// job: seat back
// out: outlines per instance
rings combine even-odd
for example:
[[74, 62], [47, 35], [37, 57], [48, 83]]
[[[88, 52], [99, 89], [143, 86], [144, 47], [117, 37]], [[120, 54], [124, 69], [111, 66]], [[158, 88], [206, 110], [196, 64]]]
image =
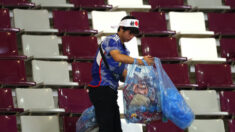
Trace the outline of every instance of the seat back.
[[235, 105], [234, 107], [235, 99], [235, 92], [227, 91], [223, 91], [221, 92], [220, 93], [220, 98], [221, 110], [224, 111], [229, 112], [229, 114], [235, 115]]
[[92, 72], [92, 66], [93, 64], [89, 62], [73, 62], [72, 64], [72, 68], [73, 80], [74, 82], [78, 82], [78, 85], [81, 86], [87, 86], [90, 82], [91, 80], [92, 82], [92, 75], [91, 70]]
[[138, 38], [134, 37], [128, 42], [126, 42], [124, 43], [126, 47], [130, 52], [130, 56], [132, 57], [139, 58], [140, 56], [138, 46], [137, 39]]
[[1, 123], [0, 128], [0, 130], [3, 132], [17, 132], [17, 127], [16, 116], [12, 115], [8, 116], [9, 115], [1, 115], [0, 118], [0, 125]]
[[74, 117], [64, 116], [63, 119], [63, 127], [64, 131], [62, 132], [76, 132], [76, 123], [79, 118], [80, 117]]
[[10, 16], [9, 11], [8, 9], [0, 9], [0, 20], [1, 18], [0, 25], [0, 29], [3, 28], [11, 28]]
[[135, 123], [128, 123], [125, 119], [121, 119], [121, 125], [123, 132], [132, 132], [130, 131], [135, 132], [143, 132], [143, 126], [141, 124]]
[[195, 7], [200, 8], [205, 8], [216, 7], [214, 8], [219, 7], [223, 6], [222, 1], [223, 0], [187, 0], [188, 5], [191, 5], [194, 9], [194, 7], [197, 8]]
[[221, 57], [228, 58], [228, 59], [233, 58], [235, 58], [235, 47], [234, 42], [235, 44], [235, 39], [231, 38], [221, 38], [220, 41], [220, 47]]
[[0, 43], [1, 41], [0, 48], [0, 57], [3, 56], [13, 56], [11, 55], [15, 56], [13, 55], [17, 56], [18, 55], [18, 51], [17, 42], [16, 32], [0, 32]]
[[172, 6], [184, 5], [184, 0], [148, 0], [148, 1], [152, 8], [160, 7], [164, 7], [165, 5], [165, 7]]
[[61, 5], [66, 4], [66, 0], [30, 0], [37, 5], [45, 6], [56, 5]]
[[70, 3], [72, 3], [76, 5], [85, 6], [90, 6], [101, 5], [105, 5], [104, 0], [70, 0]]
[[235, 132], [235, 120], [233, 119], [231, 120], [229, 120], [228, 124], [229, 128], [229, 132]]
[[190, 127], [189, 126], [188, 132], [225, 132], [224, 124], [223, 120], [219, 119], [215, 119], [217, 120], [194, 120], [194, 121]]
[[108, 4], [113, 5], [113, 7], [118, 6], [124, 5], [125, 7], [126, 5], [129, 6], [138, 5], [139, 6], [143, 5], [143, 0], [127, 0], [129, 1], [123, 0], [107, 0]]
[[159, 121], [155, 121], [151, 122], [146, 125], [147, 131], [148, 132], [156, 132], [156, 130], [160, 132], [183, 132], [185, 131], [181, 129], [174, 124], [170, 121], [166, 122], [162, 122], [161, 120]]
[[[13, 102], [12, 91], [11, 89], [5, 88], [4, 89], [0, 89], [0, 108], [14, 108]], [[0, 130], [2, 130], [1, 128]]]

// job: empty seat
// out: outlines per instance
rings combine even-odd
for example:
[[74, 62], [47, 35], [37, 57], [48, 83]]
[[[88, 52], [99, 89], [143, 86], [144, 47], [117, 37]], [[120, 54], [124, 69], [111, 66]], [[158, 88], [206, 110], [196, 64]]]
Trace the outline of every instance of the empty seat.
[[47, 10], [34, 10], [26, 9], [28, 10], [18, 9], [14, 9], [13, 12], [13, 19], [15, 26], [15, 27], [19, 28], [25, 32], [48, 33], [56, 33], [59, 31], [56, 29], [51, 29], [50, 24], [49, 18], [49, 14]]
[[[0, 89], [0, 113], [19, 113], [25, 111], [21, 108], [14, 108], [12, 93], [12, 90], [7, 88], [4, 88]], [[1, 128], [0, 130], [2, 130]]]
[[65, 116], [63, 118], [63, 129], [64, 131], [62, 132], [76, 132], [76, 123], [79, 117], [75, 117]]
[[113, 7], [110, 5], [105, 4], [104, 0], [70, 0], [70, 3], [73, 3], [75, 6], [76, 7], [78, 8], [89, 9], [99, 10], [110, 9]]
[[235, 99], [235, 92], [227, 91], [224, 91], [220, 92], [220, 98], [221, 110], [227, 112], [232, 115], [235, 115], [235, 105], [234, 107]]
[[0, 124], [0, 130], [3, 132], [18, 132], [17, 127], [16, 116], [9, 116], [5, 115], [7, 116], [1, 115], [0, 118], [0, 122], [1, 126]]
[[18, 54], [17, 39], [16, 32], [0, 32], [0, 43], [1, 41], [0, 48], [0, 59], [26, 59], [26, 56], [19, 56]]
[[133, 16], [139, 20], [140, 22], [139, 26], [140, 34], [147, 34], [164, 35], [168, 35], [176, 33], [173, 31], [168, 31], [167, 28], [167, 23], [165, 17], [165, 13], [161, 12], [131, 12], [130, 15]]
[[90, 101], [89, 96], [86, 90], [84, 89], [59, 89], [58, 92], [58, 103], [60, 108], [64, 108], [66, 113], [79, 114], [80, 114], [86, 109], [92, 105]]
[[188, 65], [186, 64], [163, 64], [163, 67], [166, 72], [176, 87], [179, 88], [197, 87], [199, 85], [193, 84], [191, 84], [189, 78], [189, 74]]
[[203, 62], [224, 62], [227, 60], [224, 58], [219, 58], [217, 53], [217, 49], [216, 42], [215, 38], [180, 38], [179, 42], [180, 44], [181, 52], [181, 56], [183, 57], [187, 57], [188, 61]]
[[66, 0], [30, 0], [36, 4], [36, 6], [46, 7], [59, 8], [71, 8], [75, 6], [72, 4], [66, 3]]
[[63, 54], [67, 56], [68, 56], [69, 59], [78, 59], [93, 60], [95, 57], [98, 46], [97, 38], [93, 36], [63, 36], [62, 38]]
[[138, 38], [134, 37], [128, 42], [126, 42], [124, 43], [126, 47], [130, 52], [130, 55], [129, 56], [136, 58], [141, 58], [138, 47], [138, 45], [137, 39]]
[[99, 34], [110, 34], [117, 33], [117, 31], [119, 23], [123, 17], [124, 17], [128, 14], [124, 11], [109, 12], [105, 11], [92, 11], [91, 14], [92, 19], [92, 23], [93, 29], [94, 29], [98, 30]]
[[179, 128], [169, 120], [167, 121], [169, 122], [163, 122], [160, 120], [156, 121], [154, 121], [149, 123], [146, 125], [147, 131], [148, 132], [183, 132], [185, 131]]
[[52, 61], [41, 61], [33, 60], [32, 63], [33, 78], [36, 83], [37, 81], [38, 86], [43, 85], [60, 86], [78, 86], [78, 83], [70, 81], [69, 70], [69, 65], [67, 62], [63, 61], [58, 62]]
[[164, 11], [164, 9], [169, 10], [182, 10], [189, 9], [192, 7], [190, 6], [184, 5], [184, 0], [148, 0], [148, 1], [151, 6], [151, 10], [157, 10], [161, 9], [159, 10], [163, 9]]
[[163, 61], [185, 61], [188, 59], [185, 57], [179, 57], [178, 52], [178, 46], [177, 42], [175, 38], [163, 37], [142, 37], [141, 40], [141, 48], [143, 56], [149, 55], [151, 56], [160, 58]]
[[58, 11], [53, 11], [53, 18], [54, 28], [57, 28], [61, 34], [62, 33], [65, 32], [70, 33], [87, 34], [93, 34], [98, 32], [95, 30], [91, 30], [89, 25], [90, 25], [88, 20], [88, 16], [86, 11], [66, 11], [56, 10]]
[[221, 112], [220, 105], [218, 97], [216, 93], [216, 91], [212, 90], [181, 90], [180, 92], [184, 98], [186, 102], [190, 107], [191, 108], [195, 115], [228, 115], [228, 113], [226, 112]]
[[24, 55], [25, 55], [30, 58], [39, 59], [69, 59], [67, 58], [69, 57], [60, 55], [59, 46], [59, 41], [61, 41], [62, 40], [58, 37], [54, 35], [22, 35], [22, 39], [23, 51]]
[[28, 89], [18, 88], [16, 89], [16, 93], [17, 103], [19, 108], [24, 108], [25, 112], [36, 113], [57, 113], [66, 111], [64, 109], [60, 109], [55, 107], [55, 103], [54, 102], [52, 89], [48, 88], [38, 89]]
[[2, 1], [2, 5], [4, 5], [6, 7], [34, 7], [35, 5], [36, 4], [32, 3], [28, 0], [0, 0]]
[[208, 13], [208, 27], [210, 31], [214, 31], [217, 35], [235, 35], [235, 27], [234, 22], [235, 24], [235, 13]]
[[60, 132], [59, 125], [59, 121], [58, 116], [22, 116], [20, 117], [21, 123], [21, 132]]
[[208, 31], [207, 32], [204, 18], [204, 14], [201, 12], [169, 12], [169, 22], [170, 30], [175, 31], [179, 35], [186, 35], [203, 36], [209, 36], [214, 35], [214, 32]]
[[148, 10], [152, 7], [149, 5], [145, 5], [143, 4], [143, 0], [127, 0], [129, 1], [123, 0], [107, 0], [108, 4], [112, 5], [114, 9], [127, 10], [141, 10], [139, 9], [144, 10]]
[[123, 132], [143, 132], [143, 128], [141, 124], [135, 123], [128, 123], [125, 119], [121, 119], [121, 125]]
[[91, 80], [92, 82], [92, 72], [91, 74], [92, 68], [92, 64], [94, 63], [86, 62], [73, 62], [72, 65], [73, 81], [78, 83], [78, 86], [82, 87], [87, 86], [90, 82]]
[[234, 9], [235, 7], [235, 0], [225, 0], [225, 2], [224, 0], [225, 4], [231, 7], [231, 9]]
[[230, 7], [228, 6], [226, 6], [222, 4], [222, 0], [187, 0], [188, 5], [191, 5], [193, 9], [194, 8], [203, 10], [221, 10], [230, 9]]
[[25, 67], [24, 61], [22, 60], [0, 60], [0, 66], [1, 64], [0, 73], [0, 84], [2, 85], [19, 86], [34, 86], [35, 84], [35, 82], [31, 82], [27, 81]]
[[194, 121], [190, 127], [188, 128], [188, 132], [225, 132], [224, 124], [223, 120], [219, 119], [213, 119], [215, 120], [210, 119], [212, 120], [206, 119], [208, 120], [194, 120]]
[[212, 88], [235, 88], [235, 85], [233, 84], [232, 77], [231, 68], [229, 64], [196, 64], [195, 67], [196, 81], [199, 86], [199, 88], [207, 88], [205, 87]]
[[19, 29], [17, 28], [11, 28], [11, 23], [9, 10], [7, 9], [0, 9], [0, 20], [1, 18], [0, 25], [0, 32], [1, 30], [4, 31], [19, 31]]
[[231, 121], [230, 119], [228, 123], [229, 131], [230, 132], [235, 132], [235, 120], [233, 119]]
[[234, 62], [235, 60], [235, 44], [234, 46], [235, 42], [235, 39], [231, 38], [221, 38], [220, 41], [220, 47], [221, 57], [222, 57], [226, 58], [228, 62]]

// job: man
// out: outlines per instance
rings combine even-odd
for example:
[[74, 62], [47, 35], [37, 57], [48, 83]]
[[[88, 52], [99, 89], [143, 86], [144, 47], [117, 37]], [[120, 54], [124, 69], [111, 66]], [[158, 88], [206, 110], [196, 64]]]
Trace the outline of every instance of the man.
[[[118, 29], [118, 33], [113, 35], [108, 36], [101, 44], [101, 45], [97, 52], [92, 69], [92, 80], [88, 86], [89, 90], [89, 97], [95, 108], [96, 119], [99, 127], [99, 132], [122, 132], [120, 120], [120, 115], [119, 108], [117, 102], [117, 93], [118, 83], [121, 78], [126, 76], [127, 72], [125, 68], [127, 64], [133, 64], [135, 59], [139, 65], [145, 65], [141, 59], [136, 59], [128, 56], [130, 52], [125, 48], [124, 42], [130, 41], [133, 37], [139, 33], [139, 21], [135, 17], [129, 16], [125, 16], [121, 21]], [[153, 58], [149, 56], [145, 56], [144, 59], [149, 65], [153, 65]]]

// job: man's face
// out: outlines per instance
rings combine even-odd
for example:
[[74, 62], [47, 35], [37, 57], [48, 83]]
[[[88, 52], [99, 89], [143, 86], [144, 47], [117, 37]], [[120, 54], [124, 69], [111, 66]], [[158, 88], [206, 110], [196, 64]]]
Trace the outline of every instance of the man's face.
[[130, 33], [130, 31], [128, 30], [124, 31], [123, 29], [122, 31], [123, 35], [122, 33], [123, 39], [123, 41], [126, 42], [130, 41], [135, 35], [135, 34]]

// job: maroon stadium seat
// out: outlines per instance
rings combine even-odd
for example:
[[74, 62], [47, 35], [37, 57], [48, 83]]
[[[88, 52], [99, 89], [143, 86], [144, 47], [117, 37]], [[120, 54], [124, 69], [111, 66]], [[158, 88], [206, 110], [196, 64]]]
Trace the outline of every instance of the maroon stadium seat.
[[109, 5], [105, 4], [104, 0], [70, 0], [70, 3], [73, 3], [77, 9], [78, 8], [89, 9], [100, 10], [111, 9], [112, 7], [112, 5]]
[[235, 0], [223, 0], [225, 1], [225, 5], [227, 5], [231, 7], [231, 9], [235, 9]]
[[230, 119], [228, 125], [229, 127], [229, 132], [235, 132], [235, 120], [233, 119], [231, 121]]
[[233, 38], [222, 38], [220, 39], [220, 43], [221, 57], [222, 57], [226, 58], [228, 62], [234, 62], [235, 60], [235, 39]]
[[162, 9], [175, 10], [184, 10], [189, 9], [192, 7], [190, 6], [184, 5], [184, 0], [148, 0], [149, 4], [151, 5], [151, 9], [154, 10]]
[[0, 131], [3, 132], [18, 132], [17, 127], [17, 125], [16, 116], [7, 116], [1, 115], [0, 118], [0, 125], [1, 123], [0, 127]]
[[7, 7], [33, 7], [36, 5], [33, 3], [29, 2], [29, 0], [1, 0], [3, 5]]
[[0, 9], [0, 31], [19, 31], [19, 29], [15, 28], [11, 28], [11, 24], [9, 10], [7, 9]]
[[76, 132], [76, 123], [79, 117], [74, 117], [64, 116], [63, 119], [63, 127], [64, 131], [62, 132]]
[[169, 121], [166, 123], [165, 123], [160, 120], [159, 121], [155, 121], [150, 123], [146, 125], [147, 131], [148, 132], [183, 132], [185, 131], [181, 129], [176, 126], [170, 121]]
[[227, 112], [232, 115], [235, 115], [235, 104], [234, 106], [235, 102], [235, 92], [227, 91], [222, 91], [224, 92], [220, 92], [220, 99], [221, 111]]

